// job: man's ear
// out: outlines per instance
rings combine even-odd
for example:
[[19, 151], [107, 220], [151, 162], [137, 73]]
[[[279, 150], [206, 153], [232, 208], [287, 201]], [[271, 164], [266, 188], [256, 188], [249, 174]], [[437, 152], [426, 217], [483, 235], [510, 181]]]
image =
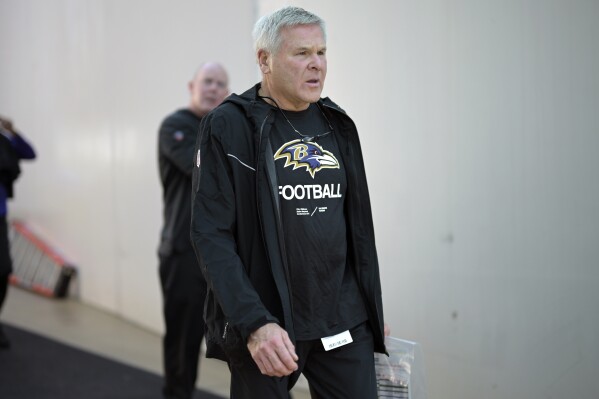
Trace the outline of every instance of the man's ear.
[[259, 67], [262, 73], [266, 74], [270, 73], [270, 68], [269, 64], [270, 60], [270, 55], [266, 50], [262, 49], [258, 51], [257, 55]]

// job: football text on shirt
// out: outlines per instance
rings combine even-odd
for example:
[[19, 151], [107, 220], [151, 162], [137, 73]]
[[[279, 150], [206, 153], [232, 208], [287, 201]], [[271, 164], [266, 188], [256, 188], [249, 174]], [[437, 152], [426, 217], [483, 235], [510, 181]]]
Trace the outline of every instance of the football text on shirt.
[[322, 185], [316, 184], [308, 185], [302, 185], [290, 186], [292, 185], [279, 186], [279, 193], [285, 200], [298, 199], [300, 200], [305, 199], [340, 198], [342, 197], [340, 190], [340, 184], [326, 184]]

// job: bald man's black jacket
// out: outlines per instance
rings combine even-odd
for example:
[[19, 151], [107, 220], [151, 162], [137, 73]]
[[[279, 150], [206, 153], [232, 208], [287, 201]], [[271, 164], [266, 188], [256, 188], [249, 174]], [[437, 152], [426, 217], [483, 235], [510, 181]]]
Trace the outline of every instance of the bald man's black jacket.
[[191, 209], [191, 177], [194, 165], [194, 147], [201, 119], [188, 109], [179, 109], [165, 118], [161, 124], [158, 137], [158, 158], [160, 178], [163, 190], [163, 223], [159, 251], [159, 255], [168, 256], [175, 252], [180, 253], [191, 249], [191, 243], [189, 239], [189, 232]]

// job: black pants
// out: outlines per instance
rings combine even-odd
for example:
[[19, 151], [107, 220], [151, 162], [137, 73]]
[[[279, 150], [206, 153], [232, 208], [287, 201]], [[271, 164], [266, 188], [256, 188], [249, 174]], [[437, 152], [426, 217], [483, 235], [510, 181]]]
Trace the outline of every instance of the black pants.
[[169, 256], [160, 258], [160, 267], [159, 271], [163, 297], [163, 311], [165, 323], [165, 334], [163, 338], [163, 362], [165, 379], [163, 393], [166, 398], [173, 399], [188, 399], [192, 397], [198, 370], [198, 366], [201, 342], [204, 334], [203, 310], [207, 287], [194, 253], [191, 249], [183, 253], [176, 253]]
[[1, 215], [0, 218], [0, 312], [2, 309], [8, 286], [8, 279], [12, 269], [12, 264], [10, 254], [10, 248], [8, 238], [8, 229], [6, 215]]
[[5, 275], [0, 275], [0, 314], [2, 309], [2, 308], [6, 295], [8, 287], [9, 281], [9, 275], [7, 274]]
[[244, 366], [230, 367], [231, 373], [231, 381], [230, 398], [235, 399], [253, 399], [257, 398], [280, 399], [286, 399], [290, 398], [289, 392], [297, 381], [301, 372], [307, 378], [310, 388], [311, 398], [316, 399], [376, 399], [377, 395], [374, 362], [374, 347], [372, 334], [368, 323], [363, 323], [350, 330], [353, 342], [349, 344], [326, 352], [320, 340], [306, 341], [297, 341], [296, 346], [296, 352], [299, 358], [298, 370], [290, 376], [281, 378], [264, 376], [250, 357]]

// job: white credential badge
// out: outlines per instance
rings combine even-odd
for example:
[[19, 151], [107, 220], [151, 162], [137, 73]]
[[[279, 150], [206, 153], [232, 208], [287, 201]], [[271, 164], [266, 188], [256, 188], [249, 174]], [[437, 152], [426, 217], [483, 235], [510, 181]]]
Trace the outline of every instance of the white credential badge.
[[353, 340], [349, 331], [349, 329], [339, 334], [332, 336], [321, 338], [325, 351], [328, 351], [348, 344], [354, 341]]
[[198, 149], [196, 160], [196, 166], [199, 167], [200, 165], [200, 150]]

